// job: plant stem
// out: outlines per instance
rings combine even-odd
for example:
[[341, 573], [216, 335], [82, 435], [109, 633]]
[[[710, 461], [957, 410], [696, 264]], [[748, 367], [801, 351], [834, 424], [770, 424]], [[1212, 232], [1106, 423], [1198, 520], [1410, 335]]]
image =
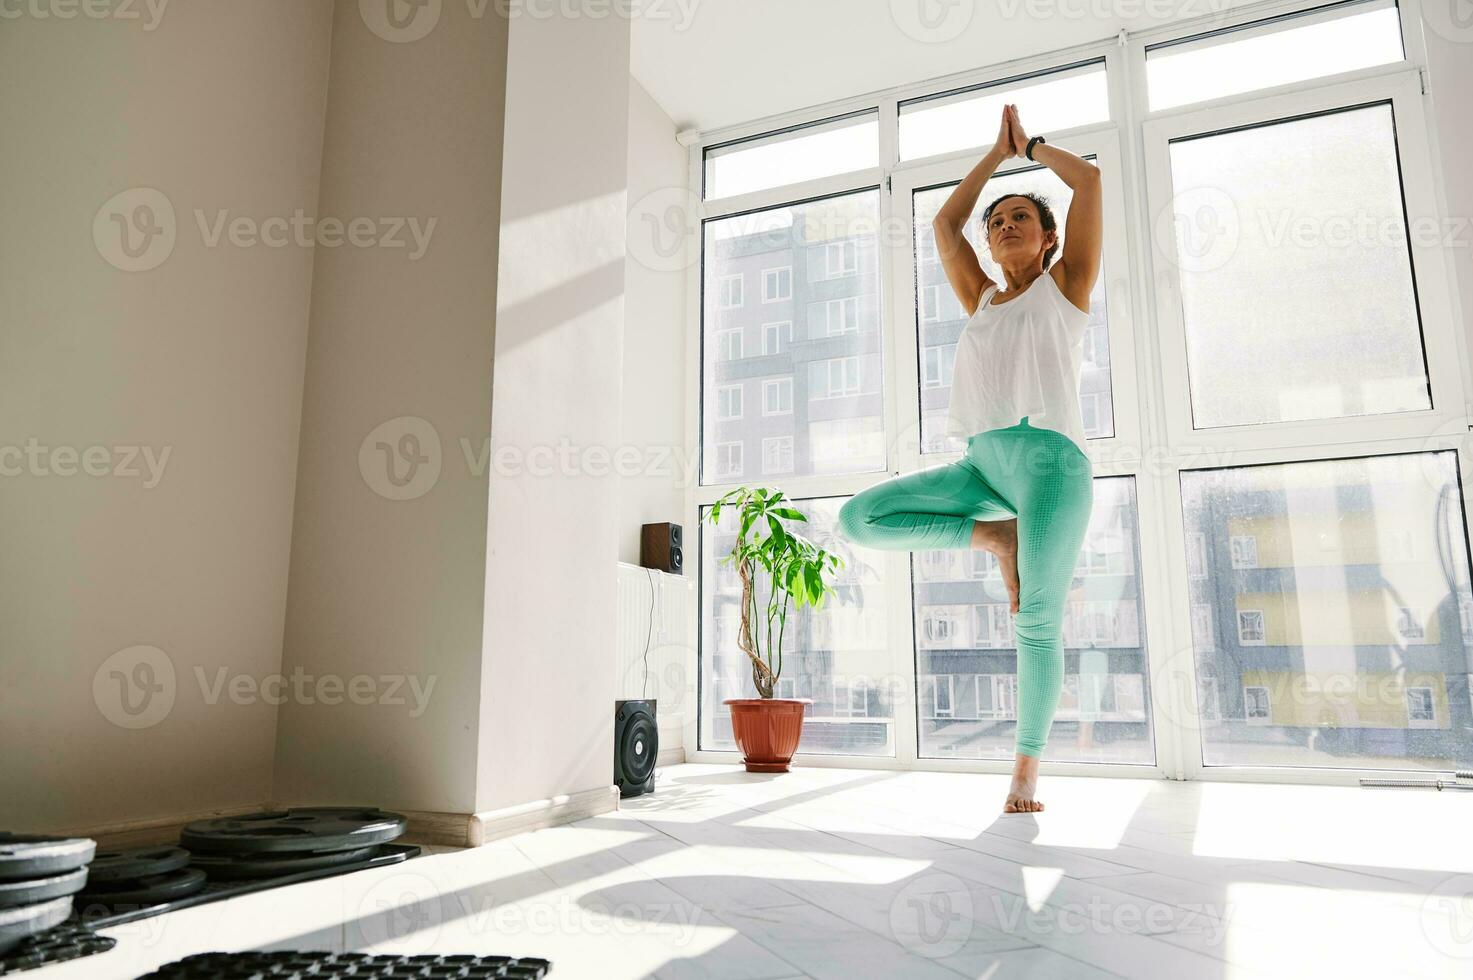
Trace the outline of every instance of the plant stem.
[[781, 614], [777, 647], [776, 652], [778, 667], [777, 673], [780, 674], [783, 654], [783, 638], [785, 631], [786, 617], [789, 603], [791, 596], [785, 593]]

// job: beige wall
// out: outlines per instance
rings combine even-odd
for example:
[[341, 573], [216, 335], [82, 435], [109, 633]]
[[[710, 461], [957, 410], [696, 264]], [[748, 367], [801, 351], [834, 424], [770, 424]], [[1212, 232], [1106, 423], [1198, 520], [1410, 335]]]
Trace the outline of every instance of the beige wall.
[[474, 804], [486, 553], [487, 477], [466, 460], [482, 458], [491, 416], [507, 21], [493, 16], [473, 20], [465, 5], [446, 3], [433, 30], [418, 40], [390, 41], [368, 29], [357, 2], [339, 2], [336, 9], [322, 177], [324, 213], [347, 218], [413, 218], [428, 235], [428, 249], [342, 249], [320, 255], [315, 275], [283, 665], [313, 676], [364, 677], [360, 703], [288, 702], [283, 708], [277, 742], [276, 797], [296, 804], [358, 799], [405, 809], [469, 812]]
[[[156, 26], [19, 18], [0, 31], [0, 71], [18, 97], [0, 107], [12, 233], [6, 235], [0, 446], [143, 447], [169, 454], [157, 488], [140, 477], [28, 476], [3, 482], [3, 710], [5, 752], [0, 824], [55, 829], [262, 804], [356, 800], [413, 810], [480, 811], [611, 784], [614, 588], [620, 518], [617, 480], [591, 456], [571, 475], [497, 469], [487, 460], [494, 421], [497, 448], [616, 447], [621, 437], [629, 102], [626, 18], [498, 18], [446, 3], [433, 30], [413, 41], [369, 28], [358, 3], [200, 0], [169, 6]], [[112, 215], [166, 227], [154, 250], [122, 251]], [[292, 217], [343, 222], [328, 245], [293, 244]], [[258, 232], [287, 236], [281, 248], [239, 238]], [[225, 239], [207, 244], [223, 209]], [[515, 147], [502, 180], [502, 138]], [[507, 113], [508, 34], [514, 98]], [[145, 700], [140, 683], [171, 695]]]
[[628, 247], [626, 274], [622, 444], [637, 450], [637, 465], [620, 478], [619, 560], [639, 564], [641, 524], [669, 521], [684, 524], [685, 479], [694, 462], [686, 459], [687, 267], [695, 224], [688, 187], [688, 150], [677, 142], [674, 122], [637, 81], [629, 86]]
[[[295, 0], [192, 0], [168, 5], [155, 23], [144, 4], [131, 5], [143, 20], [38, 17], [32, 12], [0, 21], [0, 152], [5, 226], [0, 245], [0, 556], [0, 828], [59, 829], [263, 802], [269, 796], [277, 709], [259, 698], [210, 697], [219, 675], [255, 681], [279, 670], [313, 253], [303, 246], [208, 244], [194, 212], [211, 227], [222, 210], [254, 221], [316, 210], [330, 28], [328, 4]], [[173, 233], [132, 239], [144, 271], [123, 271], [107, 259], [131, 266], [112, 215], [141, 218], [142, 190], [104, 204], [133, 188], [153, 188], [166, 198], [174, 218], [158, 205], [151, 225]], [[128, 462], [129, 447], [149, 447], [164, 466], [155, 486], [144, 461]], [[13, 455], [31, 440], [52, 450], [36, 466]], [[90, 452], [90, 471], [90, 476], [70, 454]], [[158, 654], [120, 653], [136, 646], [156, 647]]]
[[629, 20], [621, 16], [544, 18], [522, 16], [510, 21], [504, 154], [492, 414], [477, 811], [484, 811], [612, 785], [616, 557], [619, 537], [618, 487], [609, 457], [620, 442], [627, 198]]

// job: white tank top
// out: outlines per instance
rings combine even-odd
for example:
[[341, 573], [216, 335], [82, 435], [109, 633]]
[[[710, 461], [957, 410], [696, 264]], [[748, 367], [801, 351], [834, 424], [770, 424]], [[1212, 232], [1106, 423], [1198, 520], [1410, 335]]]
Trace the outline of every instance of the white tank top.
[[1089, 317], [1065, 297], [1050, 272], [1045, 271], [1015, 298], [999, 306], [990, 304], [999, 287], [988, 287], [957, 341], [946, 435], [963, 439], [981, 431], [1017, 425], [1025, 415], [1032, 426], [1054, 429], [1070, 437], [1087, 455], [1086, 442], [1078, 393], [1084, 334]]

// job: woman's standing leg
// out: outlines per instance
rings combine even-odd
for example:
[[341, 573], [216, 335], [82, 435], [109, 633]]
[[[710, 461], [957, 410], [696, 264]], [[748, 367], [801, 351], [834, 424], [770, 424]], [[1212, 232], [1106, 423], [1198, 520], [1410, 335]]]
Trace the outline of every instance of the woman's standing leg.
[[1047, 742], [1063, 681], [1063, 617], [1081, 546], [1088, 529], [1093, 503], [1093, 481], [1089, 459], [1068, 437], [1048, 429], [1024, 425], [996, 431], [981, 449], [978, 468], [1018, 504], [1019, 610], [1015, 620], [1018, 680], [1018, 694], [1014, 776], [1005, 810], [1028, 811], [1043, 809], [1034, 799], [1038, 760]]

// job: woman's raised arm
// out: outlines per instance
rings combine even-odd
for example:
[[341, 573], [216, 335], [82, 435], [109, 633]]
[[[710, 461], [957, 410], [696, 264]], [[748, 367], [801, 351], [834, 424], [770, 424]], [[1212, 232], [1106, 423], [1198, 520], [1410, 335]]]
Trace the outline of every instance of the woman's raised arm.
[[[1077, 307], [1088, 311], [1090, 295], [1099, 274], [1103, 237], [1101, 173], [1098, 168], [1075, 154], [1047, 143], [1039, 143], [1034, 146], [1033, 159], [1054, 171], [1073, 193], [1065, 223], [1065, 232], [1061, 255], [1057, 263], [1063, 280], [1059, 287]], [[1025, 155], [1028, 138], [1013, 106], [1007, 108], [1010, 118], [1015, 150], [1019, 155]]]
[[993, 282], [981, 267], [974, 248], [966, 239], [963, 230], [975, 207], [981, 191], [1000, 163], [1016, 155], [1009, 111], [1004, 107], [997, 142], [955, 189], [937, 213], [932, 223], [938, 255], [955, 294], [970, 316], [975, 312], [982, 294]]

